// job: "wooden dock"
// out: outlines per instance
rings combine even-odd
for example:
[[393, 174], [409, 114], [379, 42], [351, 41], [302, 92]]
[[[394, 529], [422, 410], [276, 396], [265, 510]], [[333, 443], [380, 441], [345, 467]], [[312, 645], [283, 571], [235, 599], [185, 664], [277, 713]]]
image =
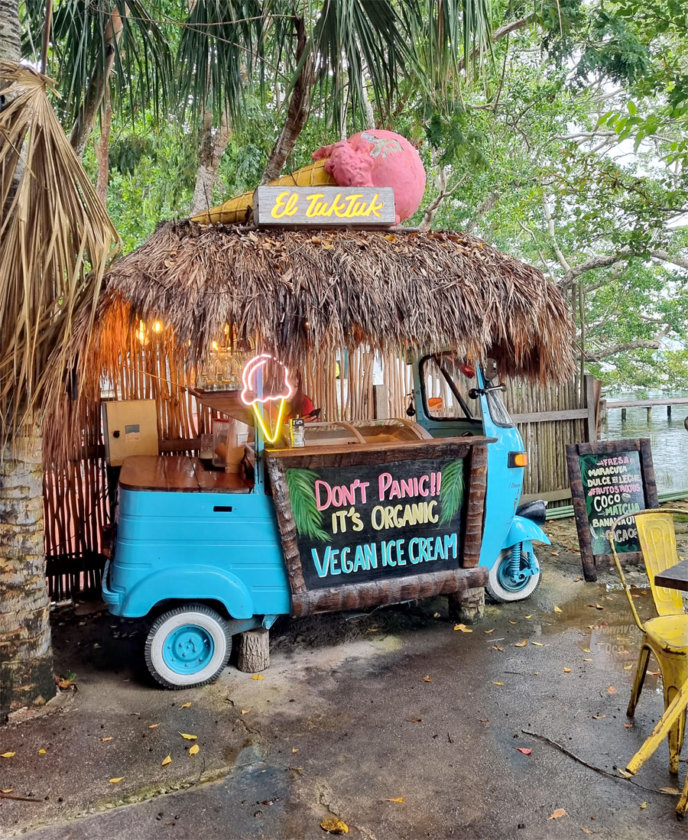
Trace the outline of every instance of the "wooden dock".
[[602, 400], [602, 406], [603, 412], [613, 409], [620, 409], [622, 412], [622, 420], [626, 420], [626, 410], [629, 408], [645, 408], [647, 411], [647, 416], [649, 421], [652, 409], [656, 407], [666, 406], [667, 412], [667, 418], [671, 418], [673, 406], [683, 405], [688, 406], [688, 398], [662, 398], [649, 400], [613, 401]]

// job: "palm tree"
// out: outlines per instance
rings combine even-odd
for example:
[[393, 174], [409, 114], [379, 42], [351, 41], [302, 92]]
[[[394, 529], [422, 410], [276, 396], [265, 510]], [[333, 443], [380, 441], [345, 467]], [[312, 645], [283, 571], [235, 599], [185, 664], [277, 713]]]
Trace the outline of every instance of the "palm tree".
[[[117, 235], [46, 99], [47, 79], [17, 63], [18, 55], [7, 49], [5, 38], [0, 44], [0, 59], [0, 89], [5, 100], [0, 115], [0, 273], [0, 405], [0, 716], [25, 705], [47, 700], [55, 693], [49, 623], [49, 602], [45, 578], [41, 409], [47, 397], [64, 384], [64, 373], [73, 363], [67, 352], [73, 312], [84, 300], [97, 300], [105, 260]], [[12, 31], [12, 9], [3, 1], [1, 8], [10, 31], [19, 32], [18, 17]]]

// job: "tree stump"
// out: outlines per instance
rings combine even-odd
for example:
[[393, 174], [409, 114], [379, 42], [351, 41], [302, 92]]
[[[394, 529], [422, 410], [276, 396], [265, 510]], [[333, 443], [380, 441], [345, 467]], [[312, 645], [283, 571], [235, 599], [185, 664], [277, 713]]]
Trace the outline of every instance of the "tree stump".
[[240, 633], [239, 641], [237, 667], [239, 671], [256, 673], [265, 670], [269, 667], [269, 630], [262, 628]]
[[470, 624], [477, 623], [484, 617], [485, 597], [485, 591], [484, 587], [479, 587], [475, 588], [470, 588], [447, 596], [448, 598], [448, 610], [450, 620]]

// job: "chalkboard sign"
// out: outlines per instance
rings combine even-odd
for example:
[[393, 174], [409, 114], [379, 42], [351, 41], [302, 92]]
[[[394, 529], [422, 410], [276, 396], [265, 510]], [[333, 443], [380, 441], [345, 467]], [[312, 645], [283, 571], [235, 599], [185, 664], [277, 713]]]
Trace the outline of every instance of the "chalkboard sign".
[[363, 606], [457, 591], [468, 549], [468, 564], [477, 565], [479, 555], [485, 472], [480, 462], [486, 460], [486, 448], [477, 438], [475, 444], [422, 441], [381, 449], [367, 444], [332, 453], [297, 454], [296, 450], [270, 454], [267, 461], [291, 587], [295, 614]]
[[[612, 560], [609, 531], [613, 523], [624, 514], [658, 506], [656, 487], [649, 439], [601, 441], [589, 444], [567, 445], [567, 460], [585, 579], [591, 581], [597, 580], [596, 560], [601, 559], [608, 563]], [[630, 562], [638, 562], [642, 559], [635, 521], [631, 516], [617, 527], [615, 540], [617, 553]]]

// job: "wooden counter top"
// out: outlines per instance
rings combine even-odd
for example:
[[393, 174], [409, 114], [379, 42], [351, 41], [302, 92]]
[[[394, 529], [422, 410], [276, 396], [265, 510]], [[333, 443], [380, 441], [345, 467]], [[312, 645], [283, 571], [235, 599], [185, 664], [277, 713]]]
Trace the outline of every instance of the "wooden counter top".
[[376, 452], [387, 453], [392, 450], [398, 451], [402, 460], [405, 452], [410, 453], [414, 450], [423, 450], [434, 445], [452, 444], [471, 447], [496, 442], [496, 438], [480, 436], [462, 436], [412, 440], [404, 440], [389, 442], [354, 443], [338, 445], [316, 446], [309, 446], [279, 449], [266, 449], [266, 454], [270, 457], [288, 460], [288, 459], [312, 456], [325, 456]]
[[179, 492], [249, 493], [253, 486], [245, 481], [240, 475], [207, 469], [199, 459], [184, 455], [171, 456], [133, 456], [125, 459], [120, 473], [120, 485], [126, 489]]

